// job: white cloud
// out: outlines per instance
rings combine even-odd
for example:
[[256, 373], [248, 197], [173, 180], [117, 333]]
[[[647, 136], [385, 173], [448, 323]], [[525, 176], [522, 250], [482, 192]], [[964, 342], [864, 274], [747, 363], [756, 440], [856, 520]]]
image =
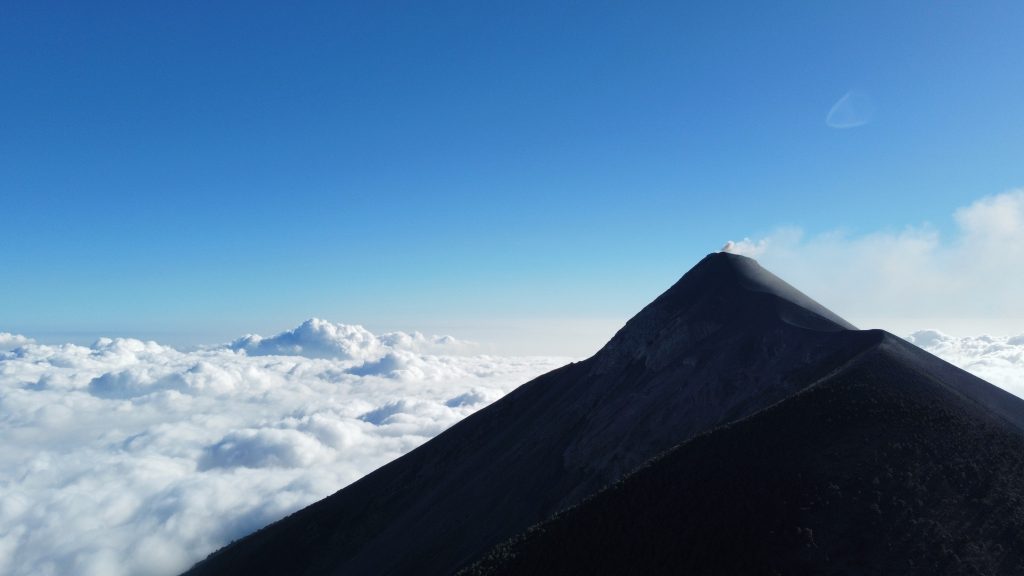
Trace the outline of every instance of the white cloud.
[[1024, 192], [1019, 190], [984, 198], [955, 211], [956, 235], [945, 239], [930, 225], [911, 226], [897, 232], [887, 231], [858, 235], [837, 231], [810, 237], [797, 228], [780, 229], [766, 237], [726, 244], [734, 252], [756, 256], [764, 266], [861, 327], [883, 327], [903, 333], [924, 326], [935, 326], [951, 333], [964, 332], [963, 326], [970, 325], [971, 332], [1018, 333], [1024, 330], [1024, 301], [1019, 292], [1024, 283]]
[[244, 350], [250, 355], [296, 355], [312, 358], [332, 358], [346, 360], [365, 360], [381, 356], [386, 350], [402, 350], [419, 353], [451, 354], [464, 353], [475, 349], [472, 343], [461, 341], [449, 336], [439, 336], [427, 337], [420, 333], [390, 332], [378, 337], [361, 326], [340, 324], [315, 318], [306, 321], [297, 327], [268, 338], [250, 334], [231, 343], [230, 348], [237, 350]]
[[33, 340], [20, 335], [4, 332], [0, 332], [0, 350], [9, 350], [24, 345], [33, 343]]
[[966, 370], [1020, 397], [1024, 397], [1024, 334], [1011, 337], [978, 336], [974, 337], [953, 337], [936, 330], [920, 330], [908, 336], [907, 340], [945, 360]]
[[451, 338], [399, 333], [376, 335], [360, 327], [312, 320], [273, 337], [247, 336], [228, 345], [189, 352], [133, 339], [101, 339], [91, 346], [37, 344], [22, 336], [0, 333], [0, 391], [0, 552], [0, 574], [162, 575], [177, 573], [218, 547], [333, 492], [418, 445], [532, 377], [564, 364], [568, 359], [545, 357], [501, 357], [472, 354], [474, 345]]

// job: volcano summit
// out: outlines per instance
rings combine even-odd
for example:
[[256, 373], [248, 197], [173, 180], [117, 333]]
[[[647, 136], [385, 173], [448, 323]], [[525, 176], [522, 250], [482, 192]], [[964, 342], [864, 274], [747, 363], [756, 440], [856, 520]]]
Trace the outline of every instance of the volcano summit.
[[625, 325], [595, 356], [537, 377], [418, 448], [329, 497], [228, 546], [196, 565], [188, 574], [417, 574], [656, 573], [1005, 574], [1024, 570], [1024, 402], [882, 331], [858, 329], [744, 256], [711, 253]]

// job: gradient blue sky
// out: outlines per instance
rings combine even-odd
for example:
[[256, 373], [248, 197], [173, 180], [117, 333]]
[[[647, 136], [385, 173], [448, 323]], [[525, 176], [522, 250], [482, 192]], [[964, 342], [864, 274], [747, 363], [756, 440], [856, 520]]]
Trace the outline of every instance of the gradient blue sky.
[[[813, 235], [841, 228], [857, 234], [927, 223], [950, 234], [953, 210], [978, 198], [1024, 185], [1024, 3], [924, 2], [521, 2], [451, 2], [277, 3], [3, 2], [0, 15], [0, 329], [45, 339], [129, 334], [181, 344], [218, 341], [251, 331], [272, 333], [314, 316], [381, 329], [419, 329], [499, 342], [503, 350], [580, 354], [593, 343], [574, 344], [581, 333], [597, 342], [724, 240], [763, 235], [790, 224]], [[857, 128], [835, 129], [825, 122], [832, 107], [850, 92], [873, 110]]]

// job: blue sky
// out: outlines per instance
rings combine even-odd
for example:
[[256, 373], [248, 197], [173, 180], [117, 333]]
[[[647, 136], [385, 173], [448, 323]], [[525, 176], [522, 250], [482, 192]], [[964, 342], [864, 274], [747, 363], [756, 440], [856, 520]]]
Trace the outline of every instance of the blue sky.
[[[797, 226], [810, 236], [836, 230], [863, 235], [925, 225], [956, 241], [955, 209], [1024, 184], [1024, 35], [1024, 4], [927, 2], [617, 3], [535, 2], [305, 3], [297, 8], [268, 3], [6, 3], [0, 9], [0, 327], [41, 339], [132, 334], [180, 344], [216, 341], [253, 331], [271, 334], [313, 316], [384, 329], [418, 329], [494, 341], [507, 350], [581, 354], [725, 240], [769, 236], [780, 227]], [[851, 92], [870, 109], [857, 127], [837, 130], [825, 122], [831, 109]]]

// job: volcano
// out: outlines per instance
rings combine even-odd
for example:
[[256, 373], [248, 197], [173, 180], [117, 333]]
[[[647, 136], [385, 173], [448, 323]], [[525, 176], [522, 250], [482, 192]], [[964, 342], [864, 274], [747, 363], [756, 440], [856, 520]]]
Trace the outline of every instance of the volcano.
[[631, 320], [595, 356], [535, 378], [411, 452], [328, 497], [223, 548], [192, 568], [187, 574], [362, 574], [713, 573], [979, 573], [1006, 573], [1022, 566], [1024, 515], [1024, 402], [880, 330], [859, 330], [746, 257], [717, 252], [705, 258]]

